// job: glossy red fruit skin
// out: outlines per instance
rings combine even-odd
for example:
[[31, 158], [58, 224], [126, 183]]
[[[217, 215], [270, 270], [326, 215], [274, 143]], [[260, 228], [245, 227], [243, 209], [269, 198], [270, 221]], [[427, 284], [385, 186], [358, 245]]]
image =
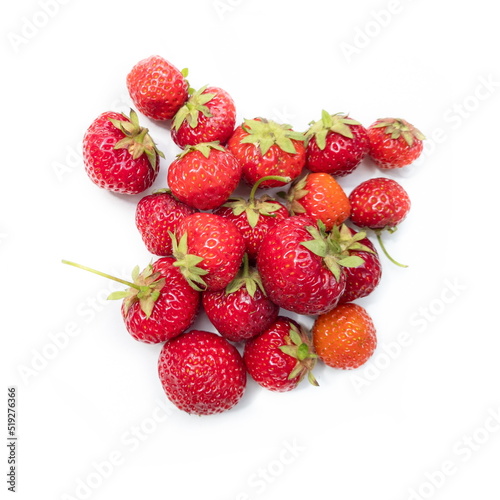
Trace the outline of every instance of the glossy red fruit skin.
[[[119, 113], [109, 111], [103, 113], [95, 119], [85, 133], [83, 140], [83, 156], [86, 173], [97, 186], [116, 193], [133, 195], [141, 193], [150, 187], [158, 176], [158, 168], [153, 170], [145, 153], [135, 160], [127, 149], [114, 149], [115, 144], [126, 136], [111, 123], [110, 119], [114, 119], [129, 122], [125, 116]], [[157, 166], [159, 163], [159, 159], [157, 154]]]
[[172, 64], [160, 56], [151, 56], [138, 62], [130, 71], [126, 79], [127, 87], [131, 98], [138, 110], [147, 117], [156, 120], [164, 120], [171, 119], [188, 98], [188, 84], [181, 72]]
[[236, 110], [234, 102], [230, 95], [223, 89], [216, 87], [207, 87], [203, 94], [211, 93], [215, 95], [206, 105], [213, 117], [207, 117], [203, 113], [199, 113], [197, 126], [193, 129], [186, 120], [181, 125], [178, 130], [172, 127], [171, 136], [175, 144], [182, 148], [188, 145], [193, 145], [205, 142], [219, 141], [221, 145], [225, 145], [234, 131], [236, 119]]
[[163, 256], [168, 256], [172, 254], [172, 241], [169, 235], [169, 231], [174, 232], [177, 225], [181, 219], [196, 212], [196, 209], [192, 208], [177, 200], [169, 192], [157, 192], [142, 198], [137, 204], [135, 218], [136, 226], [148, 251], [154, 255]]
[[281, 203], [274, 200], [272, 202], [280, 205], [279, 209], [273, 212], [271, 216], [264, 215], [260, 214], [257, 224], [252, 228], [249, 223], [245, 212], [239, 215], [234, 215], [233, 210], [228, 207], [221, 207], [213, 212], [233, 222], [239, 229], [244, 239], [246, 247], [246, 252], [251, 262], [255, 262], [258, 254], [261, 243], [268, 231], [282, 220], [290, 216], [286, 207]]
[[351, 204], [351, 211], [350, 220], [359, 227], [374, 229], [386, 229], [395, 227], [405, 219], [410, 209], [411, 205], [410, 199], [407, 193], [401, 185], [392, 179], [384, 178], [373, 178], [362, 183], [355, 188], [348, 197]]
[[198, 313], [201, 300], [200, 293], [191, 288], [177, 268], [173, 265], [176, 260], [171, 257], [163, 257], [153, 263], [153, 272], [157, 272], [166, 279], [166, 285], [160, 290], [160, 295], [155, 304], [151, 315], [148, 319], [140, 306], [139, 302], [135, 302], [128, 311], [122, 305], [122, 314], [127, 330], [134, 339], [149, 344], [164, 342], [181, 334], [192, 325]]
[[313, 239], [305, 227], [316, 225], [308, 216], [294, 216], [283, 220], [268, 232], [262, 241], [257, 259], [257, 268], [260, 274], [264, 288], [269, 298], [278, 305], [283, 308], [299, 314], [312, 315], [321, 314], [335, 308], [345, 288], [345, 275], [342, 270], [338, 281], [328, 268], [324, 264], [322, 258], [314, 254], [300, 243]]
[[210, 415], [219, 413], [229, 410], [237, 404], [243, 395], [246, 385], [246, 370], [242, 358], [237, 349], [222, 337], [214, 333], [197, 330], [192, 330], [166, 343], [161, 350], [158, 362], [158, 370], [160, 381], [169, 400], [181, 410], [191, 414], [200, 415]]
[[244, 286], [235, 292], [226, 294], [225, 290], [213, 292], [203, 292], [202, 297], [203, 306], [209, 320], [223, 337], [232, 342], [239, 342], [247, 340], [261, 333], [275, 321], [278, 315], [279, 307], [271, 301], [258, 289], [255, 292], [253, 298]]
[[[227, 143], [227, 147], [240, 163], [243, 169], [242, 176], [246, 183], [253, 185], [260, 179], [266, 176], [273, 175], [289, 177], [293, 180], [300, 175], [305, 165], [306, 158], [305, 147], [302, 141], [291, 139], [297, 152], [296, 154], [286, 152], [274, 143], [263, 157], [260, 151], [259, 146], [241, 142], [241, 140], [249, 134], [240, 126], [238, 126]], [[264, 188], [276, 187], [284, 185], [284, 183], [276, 180], [269, 180], [261, 183], [259, 187]]]
[[174, 160], [168, 168], [168, 185], [175, 197], [187, 205], [200, 210], [213, 210], [224, 204], [238, 185], [242, 172], [242, 166], [230, 152], [211, 149], [208, 159], [201, 152], [196, 150], [190, 151], [183, 156]]
[[[361, 266], [354, 268], [345, 267], [344, 271], [346, 276], [346, 287], [339, 301], [339, 304], [350, 302], [360, 298], [368, 296], [379, 285], [382, 274], [382, 267], [381, 262], [375, 247], [367, 237], [359, 241], [359, 243], [366, 246], [371, 249], [373, 253], [361, 250], [350, 250], [349, 255], [359, 256], [365, 261]], [[356, 234], [356, 231], [350, 229], [352, 234]]]
[[328, 132], [326, 139], [326, 147], [322, 150], [318, 147], [315, 137], [312, 137], [307, 146], [306, 151], [306, 167], [312, 172], [321, 172], [328, 173], [337, 177], [345, 176], [353, 172], [359, 165], [368, 153], [370, 145], [367, 130], [361, 125], [348, 125], [354, 137], [351, 139], [333, 131]]
[[290, 380], [288, 378], [298, 361], [291, 356], [282, 352], [279, 348], [286, 344], [285, 337], [289, 335], [290, 329], [290, 322], [300, 328], [294, 320], [280, 315], [273, 324], [264, 332], [246, 342], [243, 357], [247, 369], [252, 378], [261, 386], [269, 390], [279, 392], [285, 392], [294, 389], [298, 384], [301, 378], [297, 377]]
[[203, 277], [207, 286], [206, 290], [211, 291], [222, 290], [234, 279], [241, 265], [245, 249], [245, 243], [239, 230], [231, 221], [212, 213], [201, 212], [190, 215], [181, 220], [176, 229], [175, 233], [178, 241], [184, 233], [188, 233], [188, 253], [204, 258], [199, 267], [209, 272]]

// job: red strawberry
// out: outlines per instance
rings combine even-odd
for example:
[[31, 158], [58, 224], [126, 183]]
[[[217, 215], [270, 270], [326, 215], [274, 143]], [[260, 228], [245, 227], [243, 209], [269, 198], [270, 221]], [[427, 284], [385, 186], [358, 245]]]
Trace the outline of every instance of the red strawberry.
[[308, 216], [294, 216], [281, 221], [267, 233], [262, 242], [257, 260], [257, 266], [265, 290], [270, 299], [282, 308], [301, 314], [311, 315], [320, 314], [335, 307], [345, 288], [345, 274], [342, 267], [359, 265], [363, 262], [358, 257], [341, 255], [341, 248], [325, 233], [324, 228], [319, 229]]
[[192, 93], [187, 101], [175, 115], [171, 132], [172, 139], [179, 147], [183, 148], [188, 145], [193, 145], [201, 143], [218, 141], [225, 145], [232, 134], [235, 127], [236, 113], [235, 105], [230, 95], [221, 88], [206, 86]]
[[86, 172], [92, 181], [101, 188], [123, 194], [139, 194], [151, 186], [157, 177], [159, 169], [159, 156], [164, 157], [148, 134], [148, 129], [141, 127], [136, 113], [131, 109], [130, 119], [122, 114], [111, 112], [102, 113], [90, 126], [86, 132], [83, 141], [83, 155]]
[[179, 268], [192, 287], [198, 290], [205, 290], [214, 291], [224, 289], [235, 277], [241, 265], [245, 249], [245, 244], [242, 236], [237, 227], [230, 221], [218, 215], [204, 212], [190, 215], [181, 220], [177, 226], [173, 238], [173, 254], [177, 261], [175, 265]]
[[362, 183], [353, 190], [349, 196], [349, 200], [351, 204], [351, 221], [358, 226], [375, 230], [380, 245], [387, 257], [396, 264], [406, 268], [389, 256], [384, 246], [380, 236], [381, 230], [387, 230], [390, 232], [394, 232], [399, 224], [405, 219], [410, 209], [411, 203], [408, 195], [401, 185], [392, 179], [384, 178], [373, 178]]
[[339, 113], [332, 115], [323, 110], [321, 120], [312, 123], [306, 135], [307, 147], [307, 158], [306, 167], [313, 172], [324, 172], [336, 176], [344, 176], [354, 171], [368, 153], [369, 147], [369, 141], [366, 129], [358, 122], [343, 114]]
[[365, 309], [354, 303], [340, 305], [329, 312], [317, 317], [312, 329], [314, 348], [320, 359], [328, 366], [343, 369], [354, 369], [364, 364], [372, 355], [375, 350], [377, 343], [376, 331], [372, 320]]
[[154, 120], [164, 120], [171, 119], [188, 98], [188, 83], [185, 78], [187, 70], [180, 71], [169, 62], [159, 56], [151, 56], [137, 63], [128, 74], [126, 80], [128, 90], [132, 100], [141, 113]]
[[402, 119], [389, 118], [379, 119], [367, 129], [370, 142], [370, 148], [369, 155], [378, 167], [384, 169], [389, 169], [400, 168], [410, 164], [420, 156], [423, 148], [422, 141], [426, 138], [421, 132], [408, 122]]
[[121, 292], [114, 292], [107, 298], [111, 300], [124, 299], [122, 305], [122, 315], [127, 329], [134, 339], [148, 344], [164, 342], [177, 336], [190, 327], [198, 314], [200, 301], [200, 294], [189, 286], [175, 265], [175, 260], [170, 257], [164, 257], [149, 265], [140, 274], [137, 266], [132, 273], [133, 282], [122, 280], [101, 272], [67, 261], [62, 262], [94, 273], [129, 286], [128, 290]]
[[215, 333], [197, 330], [193, 330], [165, 343], [161, 351], [158, 362], [158, 370], [160, 381], [169, 400], [181, 410], [191, 414], [202, 415], [208, 415], [220, 413], [230, 409], [239, 402], [244, 392], [246, 384], [246, 370], [242, 359], [237, 349], [226, 340]]
[[174, 232], [177, 225], [182, 218], [196, 212], [196, 209], [188, 206], [174, 198], [168, 191], [164, 190], [143, 197], [138, 203], [136, 208], [135, 221], [144, 243], [150, 253], [161, 256], [167, 256], [172, 254], [172, 242], [169, 232]]
[[296, 387], [307, 374], [310, 382], [314, 385], [318, 385], [311, 371], [315, 365], [317, 356], [312, 351], [311, 342], [306, 334], [294, 320], [280, 316], [266, 331], [246, 343], [243, 358], [248, 371], [254, 380], [260, 385], [269, 390], [280, 392], [290, 391]]
[[[294, 179], [300, 175], [305, 164], [305, 151], [303, 134], [293, 131], [290, 125], [281, 125], [273, 121], [260, 118], [252, 120], [245, 120], [241, 126], [237, 127], [227, 144], [228, 148], [243, 166], [243, 178], [251, 186], [264, 176], [279, 176]], [[261, 188], [283, 186], [283, 181], [269, 180], [260, 185]]]
[[350, 211], [350, 204], [347, 196], [342, 188], [330, 174], [318, 172], [320, 173], [310, 173], [303, 178], [294, 182], [289, 190], [287, 198], [290, 204], [291, 212], [294, 215], [305, 214], [314, 220], [320, 220], [325, 226], [328, 232], [336, 225], [340, 225], [349, 217]]
[[184, 150], [171, 164], [168, 171], [168, 185], [175, 197], [189, 206], [202, 210], [210, 210], [219, 207], [226, 201], [237, 186], [241, 177], [242, 167], [233, 155], [217, 143], [201, 143], [194, 146], [187, 146]]
[[281, 220], [289, 216], [289, 212], [283, 204], [266, 195], [256, 199], [255, 197], [256, 191], [260, 184], [270, 179], [279, 180], [286, 182], [290, 178], [274, 177], [264, 177], [254, 184], [249, 196], [248, 201], [240, 197], [230, 198], [230, 200], [214, 212], [215, 213], [231, 220], [239, 229], [246, 243], [246, 251], [251, 261], [255, 261], [257, 257], [258, 251], [262, 240], [269, 230], [272, 227]]
[[278, 315], [279, 307], [269, 300], [265, 295], [260, 278], [256, 270], [248, 267], [248, 259], [245, 254], [243, 267], [235, 279], [223, 290], [212, 292], [203, 292], [202, 297], [203, 306], [208, 318], [222, 336], [231, 341], [238, 342], [249, 339], [261, 333], [275, 321]]

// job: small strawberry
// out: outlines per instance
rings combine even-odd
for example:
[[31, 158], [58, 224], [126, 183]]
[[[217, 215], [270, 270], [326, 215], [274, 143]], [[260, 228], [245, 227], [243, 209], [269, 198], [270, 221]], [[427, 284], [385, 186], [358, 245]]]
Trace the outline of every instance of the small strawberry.
[[236, 226], [230, 221], [216, 214], [202, 212], [193, 214], [183, 218], [177, 226], [172, 236], [173, 248], [173, 254], [176, 259], [176, 265], [192, 287], [197, 290], [204, 290], [215, 291], [224, 289], [235, 277], [241, 265], [245, 249], [245, 243], [241, 234]]
[[331, 174], [318, 172], [320, 173], [311, 173], [300, 179], [294, 182], [288, 192], [287, 198], [290, 204], [290, 210], [293, 215], [305, 214], [314, 220], [320, 220], [325, 226], [327, 231], [330, 231], [334, 226], [342, 224], [350, 215], [350, 204], [347, 196], [342, 188]]
[[214, 212], [215, 213], [231, 220], [239, 229], [246, 243], [246, 251], [252, 263], [256, 260], [261, 241], [270, 229], [272, 227], [281, 220], [289, 216], [287, 208], [281, 203], [266, 195], [256, 199], [255, 197], [256, 191], [262, 182], [269, 180], [277, 180], [283, 182], [291, 181], [287, 178], [276, 176], [268, 176], [261, 179], [254, 184], [250, 193], [248, 200], [240, 197], [230, 198], [228, 202]]
[[377, 344], [376, 331], [372, 320], [365, 309], [355, 303], [341, 304], [336, 308], [325, 314], [318, 316], [312, 328], [313, 340], [315, 350], [320, 359], [327, 365], [334, 368], [347, 369], [354, 369], [364, 364], [373, 354]]
[[149, 118], [156, 120], [164, 120], [171, 119], [188, 98], [188, 83], [185, 78], [187, 74], [187, 70], [180, 71], [169, 62], [159, 56], [151, 56], [137, 63], [128, 74], [126, 80], [128, 90], [131, 98], [138, 110]]
[[210, 210], [219, 207], [226, 201], [237, 186], [241, 177], [242, 167], [233, 155], [218, 143], [202, 143], [192, 146], [187, 146], [170, 165], [168, 171], [168, 184], [174, 196], [184, 203], [200, 210]]
[[299, 314], [314, 315], [329, 311], [336, 306], [345, 288], [345, 274], [342, 267], [359, 265], [363, 262], [359, 257], [342, 255], [341, 247], [324, 231], [324, 226], [319, 228], [308, 216], [292, 216], [281, 221], [269, 231], [262, 241], [257, 259], [257, 266], [265, 290], [269, 298], [282, 308]]
[[408, 122], [402, 119], [389, 118], [379, 119], [367, 129], [370, 142], [370, 149], [369, 154], [377, 166], [382, 169], [388, 169], [401, 168], [412, 163], [419, 157], [423, 149], [423, 141], [425, 137], [421, 132]]
[[105, 112], [95, 119], [86, 132], [83, 141], [83, 155], [86, 172], [92, 181], [101, 188], [123, 194], [139, 194], [151, 186], [157, 177], [159, 170], [159, 156], [164, 157], [163, 153], [157, 149], [146, 128], [141, 127], [136, 113], [131, 109], [130, 118], [125, 115], [113, 112]]
[[289, 318], [280, 316], [266, 331], [248, 341], [245, 346], [243, 358], [248, 371], [254, 380], [263, 387], [272, 391], [285, 392], [294, 389], [303, 379], [307, 375], [310, 383], [317, 386], [318, 384], [311, 371], [315, 367], [317, 355], [312, 352], [312, 345], [307, 335], [296, 322]]
[[247, 255], [245, 254], [242, 268], [234, 280], [223, 290], [212, 292], [203, 292], [202, 297], [203, 306], [208, 318], [220, 334], [228, 340], [238, 342], [249, 339], [261, 333], [275, 321], [280, 308], [267, 298], [263, 289], [259, 273], [253, 268], [249, 268]]
[[381, 238], [381, 231], [386, 230], [392, 233], [396, 230], [398, 225], [406, 218], [411, 206], [410, 198], [402, 186], [392, 179], [384, 178], [374, 178], [363, 182], [354, 189], [349, 196], [349, 200], [351, 204], [351, 211], [350, 220], [359, 227], [372, 229], [376, 233], [380, 246], [388, 258], [394, 263], [402, 267], [407, 267], [394, 260], [387, 252]]
[[62, 262], [130, 286], [128, 290], [121, 292], [114, 292], [107, 298], [111, 300], [124, 299], [122, 305], [122, 314], [127, 330], [134, 339], [148, 344], [164, 342], [181, 334], [194, 322], [199, 310], [200, 294], [189, 286], [175, 265], [175, 260], [170, 257], [164, 257], [149, 265], [140, 274], [138, 266], [133, 270], [131, 282], [114, 277], [96, 270], [67, 261]]
[[321, 119], [312, 123], [306, 134], [307, 152], [306, 167], [313, 172], [324, 172], [336, 176], [344, 176], [354, 171], [368, 153], [369, 147], [369, 141], [366, 129], [358, 122], [343, 114], [339, 113], [332, 115], [323, 110]]
[[176, 226], [182, 218], [196, 212], [196, 209], [188, 206], [174, 198], [167, 190], [160, 190], [145, 196], [137, 203], [135, 218], [136, 226], [148, 251], [154, 255], [163, 256], [168, 256], [172, 254], [172, 242], [169, 232], [173, 232]]
[[[305, 164], [305, 151], [303, 134], [293, 131], [291, 125], [282, 125], [270, 120], [258, 118], [251, 120], [245, 120], [241, 126], [237, 127], [227, 144], [228, 148], [243, 166], [243, 178], [248, 184], [253, 185], [261, 178], [267, 176], [279, 176], [294, 179], [300, 175]], [[284, 182], [273, 180], [269, 180], [259, 186], [263, 188], [282, 186]]]
[[164, 390], [169, 400], [181, 410], [190, 414], [201, 415], [210, 415], [219, 413], [229, 410], [239, 402], [244, 393], [246, 382], [246, 370], [242, 358], [237, 349], [226, 340], [215, 333], [197, 330], [192, 330], [164, 344], [160, 353], [158, 363], [158, 374]]
[[234, 102], [230, 95], [221, 88], [205, 86], [199, 90], [191, 93], [189, 99], [179, 110], [174, 117], [171, 132], [172, 139], [179, 147], [184, 148], [185, 146], [217, 141], [223, 145], [227, 143], [235, 128], [236, 110]]

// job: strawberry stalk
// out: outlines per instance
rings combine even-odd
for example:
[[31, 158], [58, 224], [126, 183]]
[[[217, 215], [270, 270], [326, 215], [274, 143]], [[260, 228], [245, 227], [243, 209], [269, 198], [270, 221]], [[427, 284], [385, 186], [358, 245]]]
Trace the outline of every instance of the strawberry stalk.
[[254, 184], [252, 187], [251, 192], [250, 190], [249, 200], [252, 205], [254, 204], [256, 192], [259, 187], [261, 183], [269, 180], [273, 180], [285, 183], [291, 182], [289, 181], [293, 180], [289, 177], [286, 177], [274, 175], [269, 175], [271, 176], [265, 176], [261, 178], [256, 182]]
[[398, 266], [403, 268], [407, 268], [408, 266], [409, 265], [402, 264], [395, 260], [387, 251], [382, 239], [380, 230], [376, 230], [375, 233], [380, 246], [383, 252], [388, 259], [393, 263]]
[[140, 291], [141, 287], [129, 281], [124, 280], [91, 268], [66, 260], [62, 260], [62, 263], [93, 273], [120, 283]]

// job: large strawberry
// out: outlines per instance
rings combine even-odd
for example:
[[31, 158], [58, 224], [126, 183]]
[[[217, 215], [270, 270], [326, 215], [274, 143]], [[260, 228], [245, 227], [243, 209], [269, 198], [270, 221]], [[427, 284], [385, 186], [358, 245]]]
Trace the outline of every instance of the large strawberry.
[[317, 173], [313, 172], [294, 182], [289, 190], [287, 198], [290, 204], [290, 210], [293, 215], [305, 214], [314, 220], [320, 220], [325, 226], [328, 232], [335, 226], [341, 224], [349, 217], [350, 211], [350, 204], [347, 196], [342, 188], [331, 174], [319, 172]]
[[214, 291], [224, 289], [235, 277], [241, 265], [245, 249], [245, 243], [241, 234], [236, 226], [230, 221], [216, 214], [202, 212], [190, 215], [182, 219], [176, 228], [173, 237], [173, 254], [176, 259], [176, 265], [192, 287], [198, 290], [209, 290]]
[[168, 61], [159, 56], [152, 56], [138, 62], [127, 75], [126, 81], [128, 90], [133, 102], [140, 112], [146, 116], [155, 120], [164, 120], [171, 119], [188, 98], [188, 83], [184, 77], [188, 75], [186, 70], [180, 71]]
[[202, 210], [210, 210], [219, 207], [226, 201], [237, 186], [241, 178], [242, 168], [240, 164], [233, 155], [218, 143], [202, 143], [192, 146], [187, 146], [184, 150], [170, 165], [168, 171], [168, 185], [175, 197], [189, 206]]
[[169, 400], [180, 409], [188, 413], [198, 415], [208, 415], [220, 413], [230, 409], [239, 402], [244, 393], [246, 382], [246, 370], [242, 359], [237, 349], [226, 340], [215, 333], [197, 330], [192, 330], [164, 344], [160, 353], [158, 363], [158, 370], [160, 381]]
[[420, 131], [404, 119], [388, 118], [378, 120], [368, 128], [368, 134], [370, 142], [370, 147], [369, 154], [375, 163], [379, 168], [386, 169], [402, 168], [402, 167], [410, 164], [419, 157], [423, 149], [423, 141], [425, 137]]
[[146, 128], [141, 127], [136, 113], [131, 109], [130, 118], [122, 114], [111, 112], [102, 113], [98, 118], [94, 120], [84, 135], [83, 144], [83, 157], [86, 171], [91, 180], [101, 188], [123, 194], [139, 194], [151, 186], [157, 177], [159, 170], [159, 156], [165, 156], [157, 149]]
[[311, 371], [315, 365], [317, 356], [313, 353], [312, 344], [308, 336], [294, 320], [286, 317], [280, 316], [266, 331], [248, 341], [245, 345], [243, 358], [248, 371], [254, 380], [263, 387], [272, 391], [283, 392], [293, 390], [303, 379], [307, 375], [310, 383], [318, 385]]
[[257, 260], [257, 267], [262, 279], [263, 286], [270, 299], [281, 307], [299, 314], [314, 315], [329, 311], [336, 306], [345, 288], [345, 274], [342, 267], [359, 265], [363, 262], [359, 257], [342, 255], [342, 251], [338, 244], [324, 232], [324, 228], [318, 228], [313, 220], [306, 216], [294, 216], [281, 221], [267, 233], [261, 244]]
[[[293, 131], [291, 125], [281, 125], [271, 120], [257, 118], [252, 120], [245, 120], [241, 126], [237, 127], [228, 142], [227, 146], [243, 166], [243, 178], [251, 186], [264, 176], [279, 176], [294, 179], [300, 175], [305, 164], [305, 151], [303, 134]], [[260, 188], [283, 186], [284, 182], [271, 179], [261, 184]]]
[[257, 198], [255, 197], [256, 191], [261, 183], [270, 180], [277, 180], [282, 182], [286, 182], [290, 180], [289, 178], [275, 177], [264, 177], [254, 184], [251, 191], [248, 199], [237, 197], [230, 198], [228, 202], [214, 212], [215, 213], [231, 220], [239, 229], [246, 243], [246, 251], [251, 261], [255, 261], [257, 257], [258, 251], [262, 240], [269, 230], [272, 227], [281, 220], [289, 216], [287, 208], [281, 203], [267, 195]]
[[179, 147], [183, 148], [188, 145], [193, 145], [201, 143], [219, 141], [224, 146], [232, 134], [235, 127], [236, 111], [234, 102], [230, 95], [221, 88], [205, 86], [199, 90], [191, 93], [189, 99], [179, 110], [174, 117], [171, 132], [172, 139]]
[[121, 292], [114, 292], [107, 298], [112, 300], [124, 299], [122, 305], [122, 315], [127, 329], [134, 339], [146, 343], [160, 343], [173, 338], [185, 331], [194, 321], [199, 310], [200, 294], [189, 286], [175, 265], [175, 260], [170, 257], [164, 257], [149, 265], [140, 273], [137, 266], [132, 273], [132, 282], [120, 279], [84, 266], [67, 261], [63, 262], [113, 280], [129, 286], [128, 290]]
[[261, 333], [271, 325], [278, 316], [279, 308], [265, 295], [259, 275], [255, 268], [250, 268], [248, 264], [248, 258], [245, 254], [243, 265], [235, 279], [223, 290], [212, 292], [203, 292], [202, 297], [203, 306], [208, 318], [222, 336], [231, 341], [236, 342], [247, 340]]
[[337, 176], [344, 176], [354, 171], [368, 153], [369, 147], [369, 141], [366, 129], [358, 122], [343, 114], [339, 113], [332, 115], [323, 110], [321, 119], [312, 123], [306, 134], [307, 148], [307, 158], [306, 167], [313, 172], [325, 172]]
[[148, 251], [153, 254], [161, 256], [167, 256], [172, 254], [172, 242], [169, 232], [173, 232], [181, 219], [186, 216], [196, 212], [196, 209], [190, 207], [176, 199], [170, 193], [165, 190], [161, 190], [152, 194], [144, 196], [137, 204], [135, 218], [136, 226]]

